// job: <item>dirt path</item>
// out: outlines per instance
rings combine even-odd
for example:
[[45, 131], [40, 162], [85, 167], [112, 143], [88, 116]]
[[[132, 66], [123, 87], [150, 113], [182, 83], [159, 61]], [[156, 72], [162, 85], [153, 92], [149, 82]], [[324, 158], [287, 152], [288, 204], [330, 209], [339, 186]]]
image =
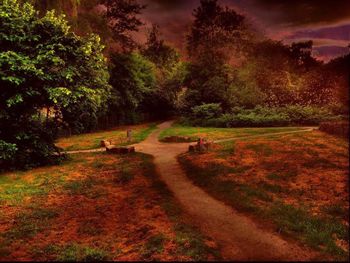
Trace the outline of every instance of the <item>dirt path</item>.
[[144, 141], [135, 145], [138, 151], [153, 155], [156, 166], [163, 180], [181, 203], [185, 209], [190, 215], [195, 223], [201, 228], [202, 232], [217, 241], [222, 249], [223, 257], [227, 260], [312, 260], [316, 254], [303, 247], [285, 241], [277, 234], [268, 232], [260, 228], [250, 219], [243, 215], [238, 213], [230, 207], [212, 197], [191, 182], [185, 175], [178, 162], [176, 157], [180, 154], [186, 152], [188, 148], [189, 143], [159, 143], [158, 136], [162, 130], [171, 126], [171, 122], [166, 122], [159, 125], [157, 129]]
[[[217, 143], [226, 142], [235, 140], [240, 139], [244, 139], [262, 137], [266, 137], [276, 135], [290, 134], [311, 131], [319, 128], [317, 127], [304, 127], [303, 129], [295, 131], [291, 131], [281, 132], [263, 134], [251, 135], [244, 136], [238, 137], [232, 137], [224, 139], [216, 140], [213, 142]], [[67, 151], [64, 153], [68, 154], [89, 153], [99, 152], [103, 152], [106, 151], [106, 147], [101, 147], [101, 148], [82, 150]], [[173, 121], [168, 121], [158, 125], [159, 130], [154, 131], [145, 141], [149, 140], [152, 134], [157, 132], [157, 136], [159, 136], [159, 133], [163, 130], [170, 127]], [[161, 145], [171, 145], [172, 148], [177, 148], [177, 145], [180, 145], [180, 148], [183, 148], [184, 144], [186, 149], [187, 148], [190, 143], [167, 143]], [[156, 136], [155, 140], [152, 140], [152, 144], [160, 144]], [[138, 144], [130, 145], [131, 146], [137, 146], [138, 148], [143, 145], [144, 141]], [[181, 152], [182, 153], [186, 151]]]

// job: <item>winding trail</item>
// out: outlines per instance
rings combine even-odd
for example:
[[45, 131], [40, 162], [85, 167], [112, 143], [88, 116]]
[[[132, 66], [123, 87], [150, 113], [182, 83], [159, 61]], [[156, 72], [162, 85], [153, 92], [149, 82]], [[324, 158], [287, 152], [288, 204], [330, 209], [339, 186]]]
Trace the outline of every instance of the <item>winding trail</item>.
[[[162, 143], [158, 141], [158, 137], [161, 131], [171, 126], [172, 122], [164, 122], [144, 141], [135, 145], [138, 151], [153, 155], [155, 164], [161, 177], [192, 218], [196, 225], [198, 225], [203, 233], [212, 238], [220, 245], [224, 259], [229, 260], [278, 260], [299, 261], [312, 260], [316, 255], [311, 251], [303, 247], [285, 241], [277, 234], [268, 232], [258, 227], [252, 220], [212, 197], [200, 188], [194, 185], [186, 176], [179, 164], [177, 160], [178, 155], [187, 151], [189, 143]], [[309, 131], [311, 128], [302, 131]]]
[[[229, 206], [213, 198], [200, 188], [194, 185], [186, 176], [177, 160], [177, 155], [187, 152], [189, 143], [162, 143], [158, 141], [158, 137], [161, 131], [171, 126], [172, 120], [158, 125], [158, 129], [152, 132], [147, 139], [140, 143], [134, 145], [137, 151], [153, 155], [156, 167], [162, 179], [180, 202], [193, 221], [201, 230], [206, 235], [210, 237], [218, 243], [221, 249], [222, 254], [225, 260], [264, 261], [303, 261], [315, 259], [316, 253], [295, 243], [285, 241], [276, 233], [272, 233], [261, 228], [249, 218], [239, 213]], [[313, 127], [299, 131], [283, 132], [271, 134], [246, 136], [239, 139], [291, 133], [311, 131]], [[69, 152], [71, 153], [103, 151], [103, 148], [94, 150]], [[235, 138], [226, 139], [215, 141], [220, 142], [238, 139], [239, 138]]]

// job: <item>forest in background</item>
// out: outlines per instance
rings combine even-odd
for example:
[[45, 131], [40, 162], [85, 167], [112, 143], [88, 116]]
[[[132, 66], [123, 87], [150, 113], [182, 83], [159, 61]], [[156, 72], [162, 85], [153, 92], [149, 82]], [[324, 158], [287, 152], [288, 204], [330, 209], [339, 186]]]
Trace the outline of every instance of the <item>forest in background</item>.
[[349, 110], [349, 54], [324, 63], [312, 57], [312, 41], [287, 44], [267, 38], [247, 23], [245, 17], [231, 8], [222, 6], [217, 0], [202, 0], [199, 7], [193, 11], [193, 20], [186, 35], [187, 51], [184, 55], [162, 39], [157, 24], [149, 29], [146, 43], [136, 43], [132, 36], [143, 24], [139, 16], [146, 7], [133, 0], [30, 0], [0, 0], [0, 84], [1, 88], [0, 103], [0, 166], [4, 169], [11, 167], [27, 168], [58, 161], [52, 154], [61, 151], [53, 144], [60, 133], [77, 134], [119, 125], [179, 116], [183, 122], [195, 125], [225, 127], [308, 125], [317, 125], [320, 121], [347, 118]]

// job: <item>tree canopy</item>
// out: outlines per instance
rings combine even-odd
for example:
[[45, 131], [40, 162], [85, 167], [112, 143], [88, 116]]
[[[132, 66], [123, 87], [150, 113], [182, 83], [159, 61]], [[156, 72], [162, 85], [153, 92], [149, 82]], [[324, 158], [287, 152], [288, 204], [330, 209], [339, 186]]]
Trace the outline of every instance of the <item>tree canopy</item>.
[[[98, 112], [102, 110], [109, 93], [108, 75], [106, 61], [102, 53], [103, 47], [98, 36], [79, 37], [72, 32], [63, 16], [57, 16], [54, 11], [49, 11], [41, 18], [30, 3], [21, 4], [14, 0], [2, 0], [0, 4], [0, 74], [0, 85], [1, 89], [0, 100], [0, 134], [2, 145], [12, 145], [12, 161], [16, 160], [19, 166], [29, 164], [44, 163], [50, 159], [52, 153], [55, 149], [54, 140], [58, 125], [65, 124], [74, 129], [84, 129], [91, 118], [95, 118]], [[46, 117], [42, 114], [46, 108]], [[5, 160], [9, 160], [8, 155]]]

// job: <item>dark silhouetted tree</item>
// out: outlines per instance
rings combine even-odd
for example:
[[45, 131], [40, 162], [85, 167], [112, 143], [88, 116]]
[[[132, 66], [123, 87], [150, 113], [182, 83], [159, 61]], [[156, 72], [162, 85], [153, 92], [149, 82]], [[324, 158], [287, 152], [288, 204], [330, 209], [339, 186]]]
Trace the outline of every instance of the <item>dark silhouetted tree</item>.
[[124, 50], [131, 50], [135, 48], [136, 44], [130, 34], [132, 32], [137, 32], [140, 26], [144, 23], [137, 17], [145, 7], [145, 5], [141, 5], [135, 0], [101, 0], [101, 3], [105, 5], [106, 9], [105, 15], [108, 19], [108, 23], [113, 33], [114, 39], [119, 42]]
[[233, 79], [232, 70], [229, 65], [231, 58], [237, 57], [243, 40], [245, 36], [244, 23], [244, 17], [238, 14], [231, 8], [220, 6], [216, 0], [201, 0], [200, 5], [193, 13], [194, 19], [190, 32], [187, 38], [187, 48], [191, 60], [191, 64], [186, 82], [187, 89], [184, 107], [187, 108], [191, 105], [193, 106], [208, 103], [220, 103], [224, 110], [228, 110], [232, 105], [231, 101], [230, 88]]

